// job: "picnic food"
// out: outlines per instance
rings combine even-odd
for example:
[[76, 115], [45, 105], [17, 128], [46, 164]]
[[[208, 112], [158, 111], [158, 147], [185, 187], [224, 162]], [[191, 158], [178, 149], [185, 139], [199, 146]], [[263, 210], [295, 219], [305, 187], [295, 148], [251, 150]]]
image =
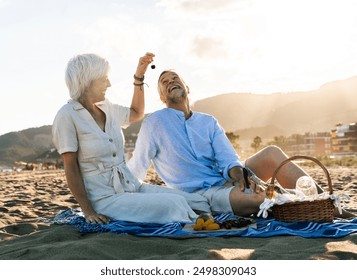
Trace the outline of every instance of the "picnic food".
[[253, 223], [252, 222], [250, 219], [240, 217], [239, 218], [231, 219], [226, 220], [220, 224], [221, 228], [229, 229], [234, 228], [240, 228], [245, 227]]
[[212, 215], [205, 213], [204, 214], [200, 214], [192, 228], [196, 231], [207, 230], [214, 230], [225, 229], [240, 228], [245, 227], [252, 223], [253, 222], [249, 219], [245, 218], [242, 217], [229, 219], [222, 222], [216, 221], [214, 219]]
[[203, 213], [199, 215], [200, 216], [196, 219], [196, 223], [193, 226], [194, 230], [198, 230], [196, 231], [203, 230], [213, 230], [220, 229], [220, 227], [214, 220], [213, 216], [209, 214], [205, 213]]

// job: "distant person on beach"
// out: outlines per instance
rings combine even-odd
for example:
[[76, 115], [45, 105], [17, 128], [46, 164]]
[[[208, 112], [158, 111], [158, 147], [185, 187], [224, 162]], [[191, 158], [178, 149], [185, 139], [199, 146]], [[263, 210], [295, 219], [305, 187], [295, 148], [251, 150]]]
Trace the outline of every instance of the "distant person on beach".
[[[217, 120], [211, 115], [191, 111], [189, 100], [189, 88], [179, 74], [173, 70], [162, 71], [158, 81], [158, 89], [160, 98], [167, 108], [162, 109], [151, 114], [143, 121], [138, 137], [133, 155], [128, 165], [134, 175], [141, 179], [145, 178], [147, 170], [152, 163], [158, 174], [167, 185], [189, 193], [194, 193], [204, 196], [209, 202], [210, 210], [213, 214], [228, 213], [244, 216], [258, 213], [259, 207], [266, 196], [265, 192], [253, 183], [244, 178], [244, 167], [248, 168], [258, 177], [264, 181], [268, 180], [282, 161], [289, 157], [277, 146], [268, 146], [244, 161], [241, 161]], [[307, 173], [292, 161], [281, 168], [276, 179], [283, 186], [295, 186], [296, 180]], [[342, 216], [346, 217], [352, 215], [344, 211]], [[251, 183], [251, 189], [247, 185]]]
[[198, 203], [207, 203], [200, 196], [158, 186], [141, 183], [127, 168], [124, 156], [124, 142], [122, 128], [134, 122], [142, 119], [144, 115], [144, 75], [148, 66], [153, 60], [155, 54], [147, 53], [139, 59], [134, 78], [134, 87], [131, 108], [111, 103], [105, 96], [106, 91], [111, 85], [108, 77], [109, 69], [109, 64], [107, 60], [95, 54], [83, 54], [75, 56], [68, 62], [65, 77], [66, 82], [71, 98], [58, 112], [53, 122], [53, 142], [63, 160], [66, 178], [70, 189], [79, 204], [87, 222], [96, 223], [107, 223], [112, 219], [136, 222], [163, 223], [179, 221], [184, 222], [194, 221], [198, 215], [191, 209]]

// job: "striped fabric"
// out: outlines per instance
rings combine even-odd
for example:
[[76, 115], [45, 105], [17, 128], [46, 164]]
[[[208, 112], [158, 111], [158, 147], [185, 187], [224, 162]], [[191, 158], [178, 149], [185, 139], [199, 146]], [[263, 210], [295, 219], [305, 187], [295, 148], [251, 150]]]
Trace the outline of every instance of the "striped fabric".
[[[265, 237], [289, 235], [299, 236], [307, 238], [319, 238], [323, 237], [332, 238], [338, 238], [357, 233], [357, 219], [349, 220], [336, 219], [333, 223], [299, 222], [291, 223], [286, 223], [277, 221], [271, 218], [266, 219], [256, 218], [256, 227], [249, 227], [243, 230], [211, 231], [197, 232], [184, 230], [184, 224], [178, 223], [161, 224], [143, 223], [138, 223], [123, 221], [113, 221], [107, 224], [99, 225], [85, 222], [82, 214], [79, 210], [68, 209], [61, 212], [49, 222], [56, 224], [63, 225], [70, 225], [80, 229], [80, 233], [109, 232], [121, 234], [129, 234], [137, 236], [149, 236], [181, 238], [190, 237], [207, 237], [214, 236], [218, 237], [229, 236], [260, 237]], [[222, 222], [227, 219], [237, 218], [231, 215], [224, 214], [215, 217], [216, 220]]]

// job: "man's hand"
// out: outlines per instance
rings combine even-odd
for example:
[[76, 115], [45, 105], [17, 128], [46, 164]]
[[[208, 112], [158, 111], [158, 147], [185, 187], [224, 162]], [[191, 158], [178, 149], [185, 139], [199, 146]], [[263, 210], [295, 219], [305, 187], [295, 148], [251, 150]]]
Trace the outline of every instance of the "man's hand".
[[243, 188], [242, 190], [247, 187], [245, 182], [244, 177], [243, 168], [238, 166], [233, 166], [228, 172], [229, 177], [234, 180], [234, 181], [239, 183], [242, 187]]
[[240, 190], [243, 192], [247, 192], [247, 190], [254, 190], [255, 193], [259, 193], [265, 190], [258, 185], [257, 185], [253, 182], [250, 179], [248, 175], [248, 171], [246, 170], [242, 167], [234, 166], [236, 167], [231, 168], [228, 173], [230, 177], [231, 178], [236, 182], [238, 182], [241, 187]]

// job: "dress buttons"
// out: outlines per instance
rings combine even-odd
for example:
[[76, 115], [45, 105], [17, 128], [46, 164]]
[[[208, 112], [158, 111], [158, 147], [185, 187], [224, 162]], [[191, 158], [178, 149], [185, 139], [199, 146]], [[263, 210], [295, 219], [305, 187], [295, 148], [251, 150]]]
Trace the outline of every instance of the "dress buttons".
[[113, 157], [116, 157], [116, 153], [113, 153]]
[[109, 142], [113, 142], [113, 139], [111, 138], [110, 137]]

